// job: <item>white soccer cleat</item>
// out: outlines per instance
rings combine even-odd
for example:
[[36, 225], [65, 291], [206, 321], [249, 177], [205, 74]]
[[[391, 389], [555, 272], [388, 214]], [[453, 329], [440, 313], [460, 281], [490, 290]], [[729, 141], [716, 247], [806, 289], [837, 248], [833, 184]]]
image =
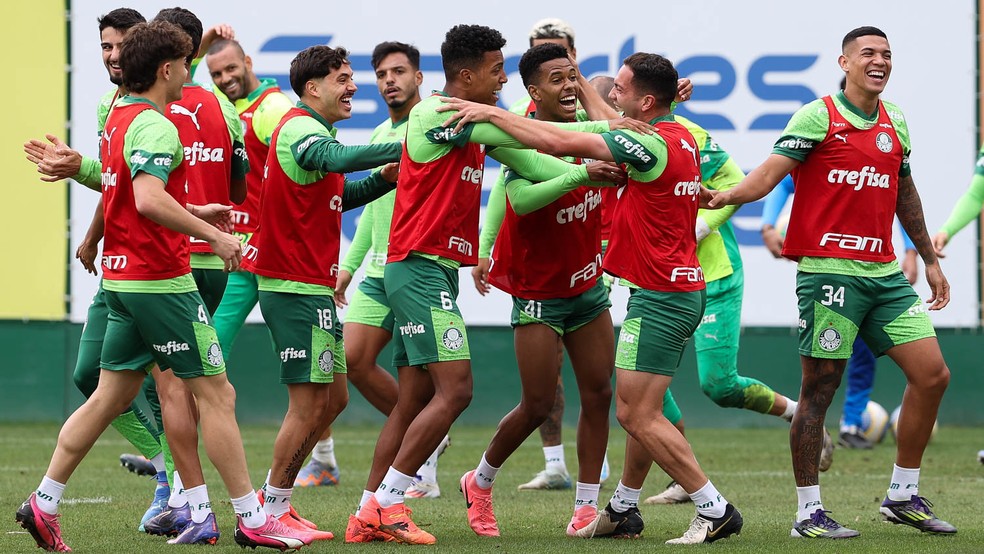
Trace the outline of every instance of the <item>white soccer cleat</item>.
[[572, 485], [571, 478], [567, 472], [558, 472], [550, 470], [542, 470], [532, 480], [519, 486], [517, 490], [555, 490], [570, 489]]
[[655, 505], [664, 505], [690, 503], [692, 500], [687, 492], [675, 481], [671, 481], [663, 492], [657, 495], [651, 496], [644, 500], [644, 504]]
[[441, 495], [439, 484], [435, 482], [414, 481], [405, 493], [405, 498], [439, 498]]

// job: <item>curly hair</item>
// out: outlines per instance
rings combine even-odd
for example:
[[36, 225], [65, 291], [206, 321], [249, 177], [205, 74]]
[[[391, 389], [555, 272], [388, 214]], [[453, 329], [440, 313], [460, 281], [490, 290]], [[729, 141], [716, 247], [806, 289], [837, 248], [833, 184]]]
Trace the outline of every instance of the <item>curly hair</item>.
[[140, 23], [131, 28], [124, 36], [120, 47], [119, 64], [122, 71], [123, 85], [128, 91], [139, 94], [147, 91], [157, 82], [157, 70], [163, 62], [187, 57], [192, 50], [192, 43], [186, 32], [172, 23], [165, 21], [154, 21], [150, 23]]
[[463, 69], [475, 69], [483, 60], [485, 53], [499, 51], [505, 46], [506, 41], [499, 31], [485, 26], [477, 25], [456, 25], [446, 33], [445, 40], [441, 46], [442, 61], [446, 78], [450, 81], [455, 79], [457, 74]]
[[289, 78], [292, 89], [298, 97], [302, 96], [307, 82], [313, 79], [320, 79], [343, 66], [350, 64], [347, 50], [342, 47], [333, 48], [325, 45], [316, 45], [307, 48], [299, 53], [291, 62], [289, 74]]
[[539, 70], [542, 64], [549, 61], [561, 58], [568, 59], [568, 52], [566, 48], [555, 43], [545, 43], [531, 48], [524, 53], [519, 62], [519, 69], [523, 84], [527, 87], [535, 83], [531, 82], [538, 77]]
[[666, 58], [657, 54], [638, 52], [626, 57], [622, 64], [630, 68], [633, 73], [632, 83], [641, 93], [653, 95], [661, 106], [669, 107], [676, 95], [678, 74], [672, 63]]
[[189, 65], [193, 60], [199, 50], [203, 34], [203, 25], [199, 18], [192, 12], [184, 8], [176, 7], [174, 8], [163, 9], [155, 16], [154, 21], [166, 21], [174, 24], [183, 30], [190, 38], [192, 42], [192, 50], [187, 59]]

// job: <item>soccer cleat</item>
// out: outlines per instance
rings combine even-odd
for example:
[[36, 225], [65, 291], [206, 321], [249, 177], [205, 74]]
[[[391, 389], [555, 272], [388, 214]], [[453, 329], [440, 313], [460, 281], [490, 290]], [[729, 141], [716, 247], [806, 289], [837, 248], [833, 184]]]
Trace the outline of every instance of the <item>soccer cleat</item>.
[[30, 497], [22, 503], [21, 507], [16, 511], [15, 521], [32, 535], [38, 547], [46, 551], [59, 552], [69, 552], [73, 551], [62, 541], [60, 527], [57, 520], [59, 516], [45, 513], [36, 505], [35, 492]]
[[793, 526], [790, 535], [795, 538], [801, 537], [810, 538], [844, 539], [860, 536], [858, 531], [844, 527], [828, 516], [829, 511], [818, 509], [811, 514], [809, 518], [798, 522]]
[[910, 499], [905, 501], [893, 501], [886, 498], [880, 508], [880, 513], [884, 515], [887, 521], [897, 524], [909, 525], [923, 532], [935, 534], [954, 534], [958, 531], [953, 525], [937, 518], [931, 509], [932, 503], [923, 497], [912, 495]]
[[190, 506], [187, 503], [182, 506], [177, 508], [166, 506], [164, 511], [144, 523], [143, 526], [145, 532], [152, 535], [175, 536], [179, 534], [186, 527], [192, 523]]
[[[292, 504], [290, 504], [288, 512], [293, 518], [301, 523], [305, 526], [312, 529], [317, 529], [318, 527], [315, 523], [300, 516]], [[257, 493], [258, 500], [261, 506], [264, 504], [265, 500], [264, 492], [261, 488]]]
[[692, 500], [687, 492], [674, 480], [669, 483], [664, 491], [657, 495], [651, 496], [644, 500], [644, 504], [655, 505], [664, 505], [690, 503]]
[[436, 537], [420, 529], [411, 519], [412, 511], [402, 503], [394, 504], [387, 508], [381, 508], [374, 495], [363, 506], [356, 517], [362, 524], [390, 537], [393, 541], [405, 544], [417, 544], [428, 545], [436, 543]]
[[818, 465], [818, 470], [821, 472], [826, 472], [830, 467], [833, 461], [834, 443], [828, 431], [824, 427], [823, 432], [823, 437], [822, 448], [820, 458]]
[[683, 536], [666, 541], [666, 544], [693, 544], [710, 543], [739, 534], [743, 526], [743, 520], [741, 514], [731, 503], [725, 507], [725, 513], [719, 518], [710, 518], [697, 513]]
[[595, 520], [598, 514], [597, 506], [582, 506], [575, 510], [571, 520], [567, 528], [567, 535], [569, 536], [576, 537], [579, 530], [584, 528]]
[[119, 458], [121, 465], [131, 472], [141, 476], [153, 476], [158, 473], [155, 467], [148, 459], [141, 455], [135, 454], [123, 453]]
[[566, 471], [562, 473], [550, 470], [542, 470], [530, 481], [518, 486], [518, 490], [554, 490], [571, 489], [572, 483], [569, 475]]
[[856, 426], [852, 426], [841, 431], [838, 440], [837, 445], [844, 448], [853, 449], [871, 449], [873, 445], [860, 431]]
[[982, 464], [984, 464], [984, 450], [980, 450], [977, 454], [977, 457], [978, 461]]
[[638, 508], [631, 508], [625, 512], [621, 513], [614, 511], [610, 503], [598, 513], [594, 520], [575, 532], [574, 536], [582, 538], [638, 538], [644, 529], [645, 525]]
[[334, 534], [328, 531], [324, 531], [310, 528], [291, 516], [289, 511], [276, 518], [285, 526], [308, 536], [312, 542], [316, 540], [330, 540], [334, 539]]
[[347, 527], [345, 533], [345, 543], [366, 543], [379, 541], [386, 542], [395, 541], [394, 537], [381, 532], [360, 520], [354, 515], [350, 515]]
[[490, 536], [494, 537], [500, 535], [493, 509], [491, 489], [482, 490], [476, 483], [474, 477], [475, 469], [464, 474], [459, 481], [459, 489], [462, 493], [466, 503], [469, 527], [479, 536]]
[[441, 494], [439, 484], [435, 482], [414, 481], [405, 493], [405, 497], [410, 498], [439, 498]]
[[250, 529], [244, 525], [241, 517], [237, 516], [237, 522], [234, 534], [234, 540], [239, 546], [252, 548], [261, 547], [275, 548], [283, 551], [289, 549], [299, 550], [303, 546], [311, 544], [311, 538], [297, 530], [288, 527], [268, 514], [265, 523], [260, 528]]
[[160, 514], [167, 508], [170, 494], [170, 489], [165, 478], [165, 482], [158, 481], [155, 491], [155, 495], [153, 500], [148, 508], [142, 517], [138, 530], [145, 533], [145, 526], [146, 522]]
[[295, 479], [294, 487], [302, 487], [333, 486], [339, 483], [340, 472], [337, 466], [330, 466], [322, 463], [312, 458], [307, 465], [302, 468]]
[[218, 540], [220, 535], [215, 518], [215, 514], [210, 512], [206, 518], [202, 523], [196, 523], [192, 522], [184, 528], [176, 538], [166, 541], [170, 544], [205, 544], [214, 545]]

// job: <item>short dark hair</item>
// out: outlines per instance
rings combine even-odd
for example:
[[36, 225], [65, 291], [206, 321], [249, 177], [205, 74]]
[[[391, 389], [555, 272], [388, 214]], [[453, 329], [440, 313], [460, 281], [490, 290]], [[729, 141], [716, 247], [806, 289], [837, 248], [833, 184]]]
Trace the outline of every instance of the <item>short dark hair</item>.
[[192, 49], [191, 40], [181, 28], [169, 22], [156, 20], [150, 23], [140, 23], [131, 28], [124, 36], [120, 47], [119, 64], [121, 68], [123, 85], [129, 92], [140, 93], [147, 91], [157, 82], [157, 70], [163, 62], [180, 58], [186, 58]]
[[485, 53], [499, 51], [505, 46], [506, 41], [498, 31], [489, 27], [478, 25], [456, 25], [447, 32], [441, 47], [442, 62], [446, 78], [450, 81], [455, 79], [458, 72], [465, 68], [474, 69], [484, 58]]
[[314, 45], [298, 53], [292, 61], [290, 66], [289, 77], [292, 89], [299, 97], [303, 95], [305, 85], [309, 80], [323, 78], [332, 72], [349, 63], [347, 50], [342, 47], [333, 48], [325, 45]]
[[519, 70], [524, 86], [530, 86], [534, 79], [538, 78], [539, 70], [542, 64], [549, 61], [561, 58], [568, 59], [568, 52], [566, 48], [556, 43], [545, 43], [529, 49], [524, 53], [519, 62]]
[[652, 94], [660, 105], [668, 107], [676, 96], [678, 79], [678, 74], [672, 63], [666, 58], [657, 54], [638, 52], [626, 57], [622, 63], [633, 71], [633, 85], [641, 92], [645, 94]]
[[146, 22], [144, 16], [134, 9], [128, 8], [117, 8], [105, 14], [97, 19], [100, 33], [107, 28], [113, 28], [120, 32], [124, 32], [137, 24]]
[[162, 9], [155, 17], [154, 20], [168, 21], [180, 27], [190, 38], [192, 42], [192, 52], [188, 55], [187, 60], [189, 64], [197, 56], [203, 36], [203, 26], [199, 18], [192, 12], [184, 8], [177, 7], [173, 8]]
[[213, 42], [210, 46], [207, 52], [208, 55], [216, 54], [228, 47], [233, 47], [241, 56], [245, 56], [245, 52], [239, 42], [234, 39], [220, 39]]
[[420, 52], [416, 47], [402, 42], [390, 41], [379, 43], [374, 49], [371, 58], [371, 65], [374, 70], [377, 69], [382, 60], [391, 54], [398, 53], [402, 53], [406, 55], [413, 69], [416, 71], [420, 69]]
[[846, 34], [842, 42], [842, 52], [851, 43], [863, 36], [878, 36], [887, 39], [887, 35], [881, 30], [872, 26], [863, 26], [852, 30]]

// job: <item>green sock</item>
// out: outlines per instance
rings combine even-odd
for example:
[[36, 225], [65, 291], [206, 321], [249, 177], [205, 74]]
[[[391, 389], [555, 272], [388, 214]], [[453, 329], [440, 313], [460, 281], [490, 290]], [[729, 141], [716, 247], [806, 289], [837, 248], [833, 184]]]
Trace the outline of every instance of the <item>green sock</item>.
[[141, 419], [142, 413], [138, 414], [132, 410], [124, 413], [116, 417], [110, 424], [146, 458], [151, 459], [160, 453], [163, 450], [160, 444], [148, 427], [149, 422], [145, 416]]

